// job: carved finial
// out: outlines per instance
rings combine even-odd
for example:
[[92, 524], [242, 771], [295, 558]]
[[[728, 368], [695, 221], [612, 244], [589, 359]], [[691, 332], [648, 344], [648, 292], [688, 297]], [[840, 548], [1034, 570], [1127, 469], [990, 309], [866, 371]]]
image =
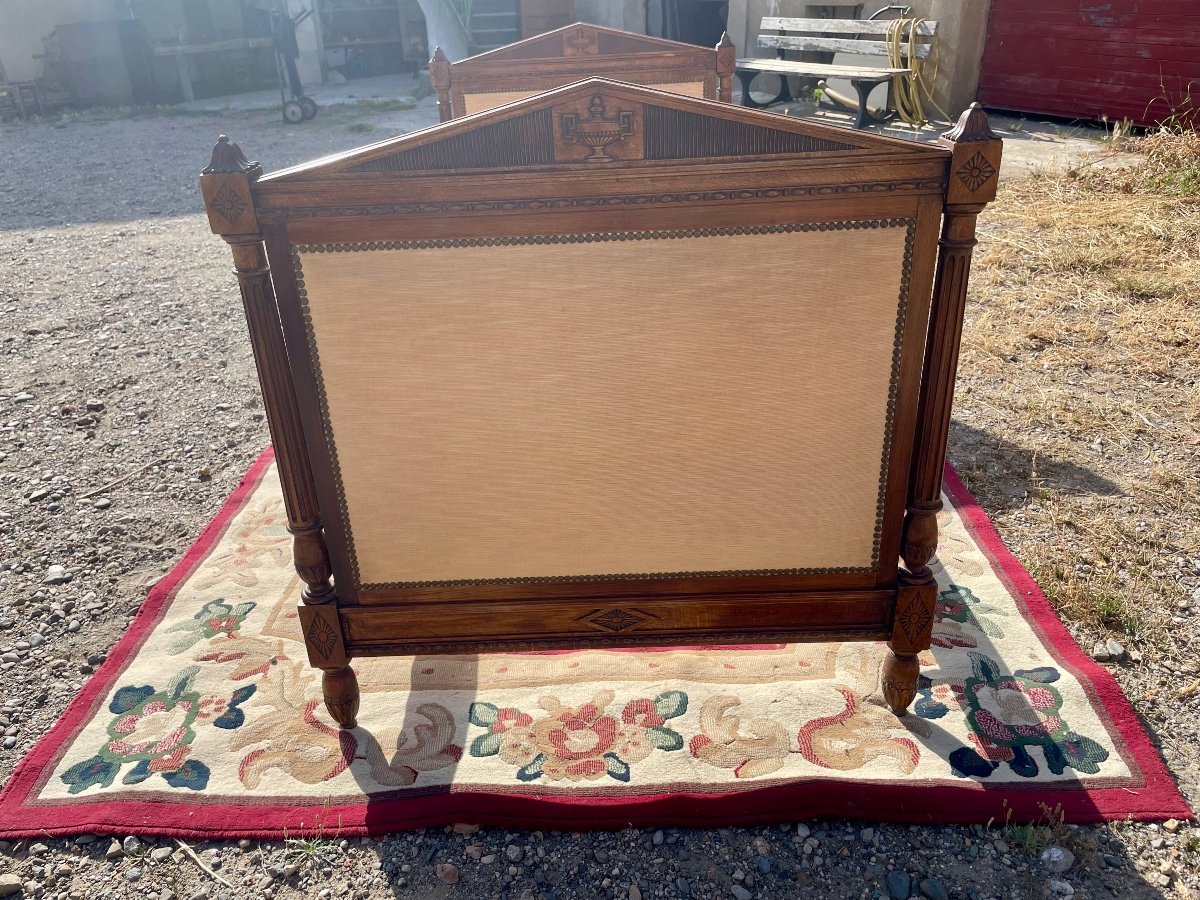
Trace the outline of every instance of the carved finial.
[[948, 182], [946, 200], [948, 206], [989, 203], [995, 198], [1002, 158], [1003, 141], [991, 130], [986, 113], [978, 103], [974, 103], [963, 112], [954, 128], [940, 137], [939, 143], [953, 152], [949, 170], [953, 175]]
[[452, 118], [449, 90], [451, 79], [451, 64], [439, 44], [435, 49], [429, 64], [429, 71], [431, 84], [437, 94], [440, 121], [444, 122]]
[[946, 141], [961, 143], [996, 141], [1001, 139], [991, 130], [989, 119], [986, 112], [978, 102], [973, 102], [960, 116], [954, 128], [942, 134], [941, 138]]
[[202, 174], [246, 174], [256, 170], [261, 170], [259, 163], [248, 161], [238, 145], [230, 141], [226, 135], [220, 135], [213, 149], [209, 165], [202, 170]]
[[716, 71], [718, 78], [718, 86], [717, 98], [725, 102], [732, 102], [732, 78], [736, 70], [737, 54], [737, 49], [726, 31], [722, 33], [721, 39], [715, 47], [716, 59]]

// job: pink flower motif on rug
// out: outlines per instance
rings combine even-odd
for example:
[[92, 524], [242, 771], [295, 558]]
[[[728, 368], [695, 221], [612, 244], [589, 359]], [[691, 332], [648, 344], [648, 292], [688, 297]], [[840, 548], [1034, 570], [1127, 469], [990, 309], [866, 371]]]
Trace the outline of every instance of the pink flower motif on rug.
[[191, 687], [201, 667], [193, 666], [180, 671], [162, 692], [151, 686], [128, 686], [117, 690], [108, 706], [114, 716], [107, 729], [109, 739], [94, 756], [69, 768], [59, 777], [73, 795], [95, 786], [109, 787], [125, 764], [135, 763], [122, 779], [123, 784], [137, 784], [160, 774], [169, 786], [203, 791], [212, 773], [205, 763], [189, 758], [196, 735], [194, 725], [209, 725], [230, 730], [240, 727], [245, 722], [245, 713], [239, 707], [255, 693], [256, 687], [248, 686], [235, 690], [230, 698], [203, 697]]
[[687, 696], [681, 691], [667, 691], [653, 698], [637, 698], [627, 702], [618, 718], [606, 713], [615, 696], [611, 690], [601, 690], [590, 701], [575, 708], [563, 706], [556, 697], [543, 698], [539, 706], [549, 714], [540, 720], [515, 708], [500, 708], [487, 702], [472, 703], [469, 712], [470, 723], [488, 729], [471, 743], [470, 754], [474, 757], [498, 756], [507, 763], [519, 767], [515, 777], [521, 781], [534, 781], [544, 776], [550, 781], [596, 780], [607, 776], [622, 782], [631, 781], [631, 765], [647, 759], [655, 750], [673, 751], [683, 748], [683, 737], [665, 725], [666, 720], [683, 715], [687, 709]]
[[177, 624], [169, 630], [173, 632], [183, 632], [182, 636], [173, 643], [169, 652], [180, 653], [202, 640], [220, 636], [231, 639], [236, 638], [241, 625], [257, 605], [253, 601], [232, 606], [219, 597], [206, 603], [191, 620]]
[[937, 684], [922, 675], [915, 710], [924, 719], [938, 719], [947, 715], [951, 698], [965, 713], [969, 740], [975, 748], [962, 747], [949, 753], [950, 768], [960, 777], [988, 777], [1003, 761], [1014, 773], [1030, 779], [1039, 775], [1039, 766], [1030, 749], [1041, 749], [1050, 772], [1061, 774], [1068, 768], [1093, 775], [1110, 755], [1097, 741], [1072, 731], [1060, 713], [1064, 702], [1060, 693], [1050, 685], [1062, 678], [1057, 668], [1046, 666], [1005, 674], [996, 660], [979, 653], [971, 653], [972, 675], [964, 680], [951, 680]]

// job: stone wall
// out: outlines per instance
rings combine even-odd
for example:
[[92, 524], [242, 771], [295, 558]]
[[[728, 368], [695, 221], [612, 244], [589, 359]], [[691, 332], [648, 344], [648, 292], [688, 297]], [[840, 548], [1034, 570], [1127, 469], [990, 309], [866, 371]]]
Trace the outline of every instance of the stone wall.
[[117, 0], [4, 0], [0, 36], [0, 60], [10, 81], [33, 81], [42, 74], [42, 61], [33, 56], [44, 52], [44, 41], [58, 25], [110, 21], [127, 17], [126, 6]]

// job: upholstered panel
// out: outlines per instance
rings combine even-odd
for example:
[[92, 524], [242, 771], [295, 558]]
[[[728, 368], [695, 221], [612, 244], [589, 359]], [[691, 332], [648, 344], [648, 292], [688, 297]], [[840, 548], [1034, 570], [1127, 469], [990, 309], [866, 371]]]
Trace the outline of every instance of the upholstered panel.
[[[545, 89], [534, 90], [467, 93], [463, 95], [465, 114], [472, 114], [532, 96]], [[645, 85], [652, 88], [701, 99], [705, 98], [705, 82], [701, 80], [690, 82], [676, 82]]]
[[619, 574], [867, 570], [876, 566], [898, 335], [906, 300], [910, 221], [879, 222], [477, 241], [301, 246], [293, 254], [353, 562], [360, 584], [385, 584], [575, 578]]
[[477, 93], [464, 93], [463, 97], [465, 110], [465, 114], [472, 114], [490, 109], [508, 103], [523, 99], [536, 94], [539, 90], [529, 90], [527, 91], [485, 92]]

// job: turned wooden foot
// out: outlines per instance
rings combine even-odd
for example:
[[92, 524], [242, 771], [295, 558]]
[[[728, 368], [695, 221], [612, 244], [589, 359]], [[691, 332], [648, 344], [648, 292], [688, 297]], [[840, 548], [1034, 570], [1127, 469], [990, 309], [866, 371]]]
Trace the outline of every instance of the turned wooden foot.
[[356, 675], [348, 665], [338, 668], [323, 670], [322, 688], [325, 705], [330, 715], [342, 728], [349, 729], [356, 727], [356, 721], [360, 703], [360, 693]]
[[904, 716], [915, 697], [918, 689], [919, 663], [916, 654], [898, 653], [889, 648], [887, 655], [883, 661], [881, 673], [881, 686], [885, 701], [897, 716]]

